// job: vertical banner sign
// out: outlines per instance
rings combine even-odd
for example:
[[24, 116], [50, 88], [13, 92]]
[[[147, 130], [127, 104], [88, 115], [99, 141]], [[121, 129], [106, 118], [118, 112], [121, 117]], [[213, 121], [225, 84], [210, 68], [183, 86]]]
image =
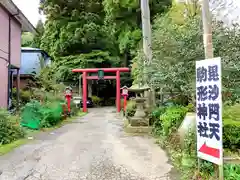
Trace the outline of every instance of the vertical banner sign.
[[212, 58], [214, 59], [209, 59], [198, 61], [196, 61], [196, 120], [197, 142], [197, 153], [199, 158], [206, 160], [219, 165], [223, 165], [223, 158], [222, 135], [222, 97], [221, 93], [222, 89], [221, 80], [221, 58]]

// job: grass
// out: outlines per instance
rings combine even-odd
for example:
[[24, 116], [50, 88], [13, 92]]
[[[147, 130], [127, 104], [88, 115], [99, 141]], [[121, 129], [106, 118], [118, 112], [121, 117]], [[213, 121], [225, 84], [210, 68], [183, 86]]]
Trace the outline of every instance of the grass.
[[40, 131], [31, 130], [26, 128], [25, 131], [26, 133], [25, 138], [20, 139], [13, 142], [9, 144], [1, 145], [0, 146], [0, 156], [1, 156], [10, 152], [14, 149], [22, 145], [27, 143], [30, 140], [26, 138], [30, 136], [32, 136], [38, 133]]
[[28, 142], [28, 139], [19, 139], [21, 140], [17, 140], [9, 144], [4, 145], [0, 145], [0, 156], [1, 156], [10, 152], [14, 149]]
[[29, 142], [28, 136], [29, 137], [33, 136], [42, 131], [44, 132], [48, 132], [59, 128], [71, 122], [77, 118], [80, 117], [82, 117], [88, 113], [82, 112], [78, 112], [76, 116], [68, 118], [67, 119], [62, 121], [55, 126], [50, 128], [44, 128], [39, 131], [27, 129], [24, 131], [26, 131], [26, 135], [25, 138], [17, 140], [9, 144], [4, 145], [0, 145], [0, 156], [1, 156], [10, 152], [16, 148]]

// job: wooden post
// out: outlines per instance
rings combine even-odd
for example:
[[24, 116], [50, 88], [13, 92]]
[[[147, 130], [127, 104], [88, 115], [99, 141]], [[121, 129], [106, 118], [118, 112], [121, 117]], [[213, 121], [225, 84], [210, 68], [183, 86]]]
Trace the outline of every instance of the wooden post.
[[219, 165], [219, 180], [224, 180], [224, 169], [223, 165]]

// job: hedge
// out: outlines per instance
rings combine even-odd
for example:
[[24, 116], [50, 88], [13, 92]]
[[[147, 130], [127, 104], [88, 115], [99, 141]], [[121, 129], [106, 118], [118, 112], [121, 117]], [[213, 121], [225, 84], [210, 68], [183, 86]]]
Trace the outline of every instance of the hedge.
[[19, 122], [19, 118], [8, 113], [6, 110], [0, 109], [0, 145], [7, 144], [8, 144], [14, 141], [24, 137], [25, 133], [23, 129], [20, 127]]

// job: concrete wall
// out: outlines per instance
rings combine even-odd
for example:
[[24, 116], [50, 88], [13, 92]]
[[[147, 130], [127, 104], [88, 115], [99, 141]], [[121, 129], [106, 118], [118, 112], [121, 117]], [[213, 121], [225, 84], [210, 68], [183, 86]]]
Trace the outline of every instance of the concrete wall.
[[[8, 95], [8, 72], [9, 52], [9, 14], [1, 5], [0, 8], [0, 75], [1, 79], [0, 88], [1, 92], [0, 93], [0, 107], [4, 107], [5, 108], [7, 107]], [[20, 67], [21, 44], [21, 27], [19, 23], [13, 18], [12, 17], [11, 24], [11, 64], [15, 66]]]
[[11, 22], [11, 64], [19, 68], [20, 68], [21, 60], [21, 25], [14, 19], [12, 19]]
[[1, 24], [0, 29], [0, 61], [8, 61], [8, 36], [9, 28], [8, 23], [9, 25], [9, 19], [8, 19], [9, 17], [7, 13], [3, 10], [3, 7], [2, 9], [0, 5], [0, 26]]
[[0, 74], [1, 78], [0, 89], [1, 90], [0, 95], [0, 108], [5, 108], [7, 107], [8, 93], [8, 69], [7, 65], [9, 64], [5, 61], [4, 62], [1, 58], [0, 63]]
[[0, 107], [7, 107], [7, 103], [8, 93], [7, 89], [8, 85], [8, 50], [9, 42], [8, 37], [9, 33], [9, 25], [8, 27], [9, 21], [8, 17], [9, 19], [8, 13], [6, 13], [4, 9], [0, 7], [0, 22], [1, 26], [0, 31], [0, 75], [1, 79], [0, 88], [1, 92], [0, 93]]

